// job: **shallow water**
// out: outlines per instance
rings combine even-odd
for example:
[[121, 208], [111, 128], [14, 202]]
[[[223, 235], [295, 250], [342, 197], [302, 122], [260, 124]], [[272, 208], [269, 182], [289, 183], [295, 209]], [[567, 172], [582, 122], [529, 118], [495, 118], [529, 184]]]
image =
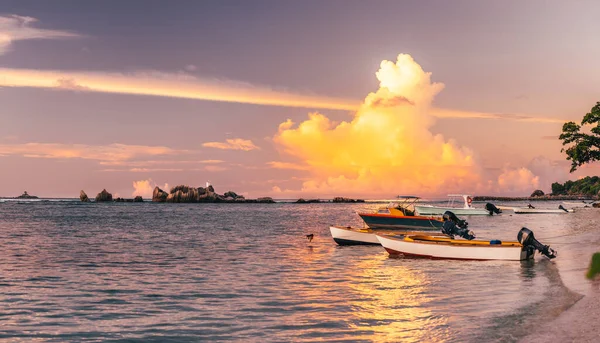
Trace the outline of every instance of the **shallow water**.
[[[483, 216], [467, 218], [479, 238], [514, 240], [522, 225], [532, 229], [539, 241], [558, 250], [559, 257], [552, 261], [538, 255], [533, 262], [488, 262], [390, 258], [381, 247], [338, 247], [330, 237], [328, 226], [332, 224], [362, 226], [355, 210], [374, 209], [378, 204], [195, 204], [40, 202], [4, 202], [0, 204], [0, 340], [10, 341], [85, 342], [306, 341], [369, 341], [437, 342], [515, 341], [539, 322], [550, 320], [588, 291], [590, 285], [583, 277], [591, 254], [599, 249], [600, 234], [596, 226], [600, 210], [587, 208], [572, 214]], [[555, 208], [559, 202], [543, 202], [535, 206]], [[308, 233], [316, 235], [312, 243], [305, 240]]]

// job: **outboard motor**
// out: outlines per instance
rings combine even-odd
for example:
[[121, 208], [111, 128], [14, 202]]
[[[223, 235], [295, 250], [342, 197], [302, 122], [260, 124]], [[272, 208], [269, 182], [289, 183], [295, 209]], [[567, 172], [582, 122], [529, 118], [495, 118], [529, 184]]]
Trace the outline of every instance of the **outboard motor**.
[[446, 234], [452, 238], [457, 235], [468, 240], [471, 240], [475, 238], [475, 234], [471, 231], [467, 229], [469, 223], [464, 220], [459, 219], [454, 213], [450, 211], [446, 211], [443, 215], [443, 220], [442, 233]]
[[544, 245], [535, 239], [533, 232], [527, 228], [523, 227], [519, 232], [517, 236], [518, 241], [527, 249], [533, 249], [537, 250], [541, 253], [547, 257], [551, 259], [557, 257], [557, 252], [549, 247], [548, 245]]
[[494, 204], [490, 203], [486, 203], [485, 208], [489, 213], [491, 215], [495, 214], [494, 213], [498, 214], [502, 213], [502, 210], [496, 207]]

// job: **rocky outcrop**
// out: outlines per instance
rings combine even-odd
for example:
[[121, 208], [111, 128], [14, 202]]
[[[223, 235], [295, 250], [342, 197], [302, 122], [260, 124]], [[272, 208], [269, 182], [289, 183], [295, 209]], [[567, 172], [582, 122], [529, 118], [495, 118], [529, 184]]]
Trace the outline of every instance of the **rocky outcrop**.
[[318, 199], [311, 199], [305, 200], [307, 199], [300, 198], [294, 203], [300, 203], [304, 204], [309, 203], [321, 203], [322, 201]]
[[153, 202], [186, 203], [259, 203], [274, 203], [275, 201], [269, 197], [254, 199], [247, 199], [243, 196], [231, 191], [229, 191], [222, 195], [216, 193], [212, 184], [205, 188], [201, 187], [196, 188], [185, 185], [179, 185], [172, 188], [169, 193], [162, 190], [158, 187], [155, 187], [152, 199]]
[[535, 190], [530, 196], [531, 197], [536, 197], [543, 196], [545, 195], [543, 191], [538, 189], [539, 190]]
[[354, 199], [342, 197], [335, 197], [332, 201], [332, 202], [337, 203], [347, 203], [366, 202], [362, 199]]
[[83, 190], [80, 191], [80, 195], [79, 197], [81, 202], [89, 202], [90, 200], [87, 195]]
[[138, 196], [140, 195], [136, 196], [133, 200], [133, 202], [143, 202], [143, 200], [142, 196]]
[[20, 199], [38, 199], [38, 197], [36, 196], [29, 195], [27, 191], [23, 191], [25, 192], [21, 195], [15, 198]]
[[106, 191], [106, 189], [104, 189], [95, 197], [96, 202], [104, 202], [113, 201], [113, 199], [112, 194]]
[[153, 192], [152, 201], [155, 202], [166, 202], [166, 200], [169, 194], [161, 189], [157, 186], [156, 186]]

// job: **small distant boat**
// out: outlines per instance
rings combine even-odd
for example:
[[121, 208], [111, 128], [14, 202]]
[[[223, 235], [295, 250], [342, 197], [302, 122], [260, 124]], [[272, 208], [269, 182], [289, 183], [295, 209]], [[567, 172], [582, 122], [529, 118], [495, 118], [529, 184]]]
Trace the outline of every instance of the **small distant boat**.
[[364, 221], [367, 226], [372, 229], [399, 229], [425, 231], [435, 231], [440, 229], [443, 224], [441, 217], [427, 216], [419, 216], [415, 215], [415, 205], [421, 198], [414, 196], [398, 196], [399, 201], [392, 202], [386, 206], [380, 208], [373, 213], [369, 213], [359, 212], [358, 214]]
[[571, 207], [584, 208], [592, 208], [593, 206], [596, 202], [594, 201], [587, 202], [583, 201], [578, 202], [572, 201], [563, 201], [562, 203]]
[[[374, 229], [366, 228], [359, 228], [336, 226], [330, 226], [330, 231], [333, 238], [336, 243], [343, 246], [350, 245], [381, 245], [376, 235], [396, 235], [400, 234], [405, 235], [426, 234], [423, 232], [419, 231], [397, 230]], [[439, 232], [425, 233], [430, 236], [435, 237], [439, 236], [444, 237], [449, 237]]]
[[[443, 215], [444, 212], [451, 211], [457, 215], [488, 215], [501, 213], [501, 211], [492, 204], [488, 203], [485, 208], [476, 208], [471, 205], [473, 200], [470, 195], [460, 194], [448, 194], [449, 200], [448, 206], [443, 207], [421, 204], [415, 206], [416, 215], [422, 216]], [[459, 207], [453, 206], [457, 199], [463, 198], [463, 207]]]
[[572, 213], [575, 211], [572, 209], [568, 209], [559, 204], [558, 209], [536, 208], [532, 206], [530, 207], [501, 207], [502, 209], [507, 210], [512, 210], [516, 214], [559, 214]]
[[556, 252], [549, 247], [542, 244], [535, 239], [532, 232], [526, 228], [522, 228], [518, 235], [518, 241], [478, 240], [464, 240], [445, 237], [437, 237], [426, 235], [376, 235], [377, 239], [390, 255], [400, 255], [410, 257], [421, 257], [439, 259], [480, 260], [508, 260], [519, 261], [533, 258], [536, 250], [550, 258], [556, 257]]

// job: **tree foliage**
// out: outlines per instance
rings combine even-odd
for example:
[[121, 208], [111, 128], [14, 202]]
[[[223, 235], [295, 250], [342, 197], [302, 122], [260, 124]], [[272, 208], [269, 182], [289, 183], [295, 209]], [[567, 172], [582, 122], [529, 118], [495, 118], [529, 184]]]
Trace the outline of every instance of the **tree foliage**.
[[[585, 115], [580, 126], [574, 122], [568, 122], [563, 125], [562, 133], [559, 137], [562, 141], [563, 145], [573, 144], [571, 146], [562, 149], [561, 152], [566, 152], [568, 160], [572, 161], [570, 172], [574, 172], [579, 167], [584, 164], [600, 160], [600, 102], [597, 102], [590, 112]], [[582, 125], [592, 125], [591, 134], [581, 132]]]
[[600, 189], [600, 177], [596, 176], [590, 177], [589, 176], [583, 178], [576, 181], [567, 181], [563, 184], [556, 182], [552, 184], [552, 195], [587, 195], [592, 196], [599, 195]]

